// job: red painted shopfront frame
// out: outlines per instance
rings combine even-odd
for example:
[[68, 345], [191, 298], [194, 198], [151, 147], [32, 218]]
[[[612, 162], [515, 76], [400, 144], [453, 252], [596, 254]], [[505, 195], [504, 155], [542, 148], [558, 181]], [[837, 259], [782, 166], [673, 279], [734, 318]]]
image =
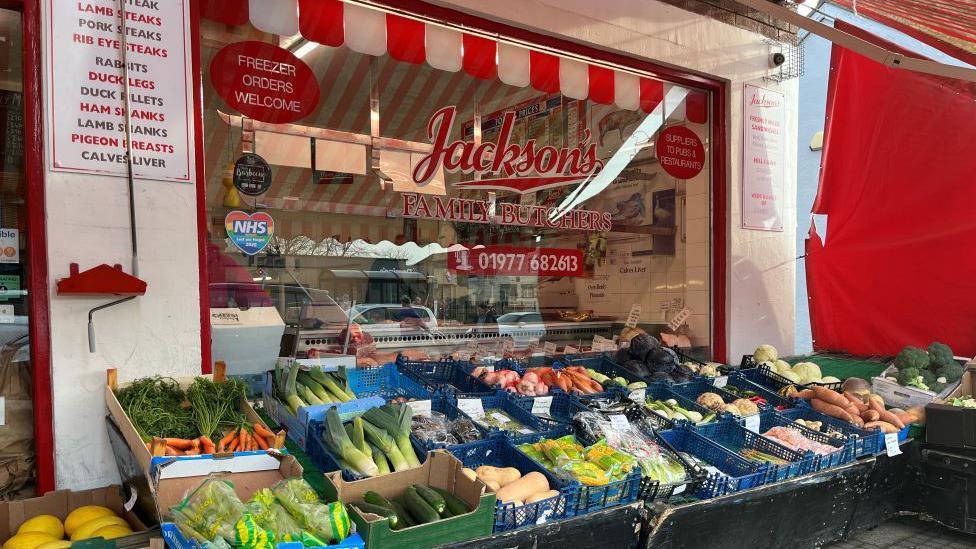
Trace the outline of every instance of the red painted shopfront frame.
[[[727, 294], [729, 210], [728, 185], [729, 144], [728, 139], [728, 83], [715, 78], [660, 65], [647, 60], [607, 51], [565, 39], [554, 37], [418, 0], [381, 0], [372, 3], [402, 15], [431, 19], [523, 41], [545, 50], [563, 52], [629, 68], [672, 82], [709, 91], [711, 99], [711, 250], [711, 340], [713, 359], [720, 362], [728, 362]], [[198, 182], [197, 186], [200, 262], [201, 327], [203, 373], [209, 373], [211, 368], [208, 283], [205, 249], [207, 244], [206, 193], [203, 160], [203, 141], [202, 76], [200, 64], [200, 19], [199, 0], [191, 0], [191, 37], [194, 79], [194, 119]]]

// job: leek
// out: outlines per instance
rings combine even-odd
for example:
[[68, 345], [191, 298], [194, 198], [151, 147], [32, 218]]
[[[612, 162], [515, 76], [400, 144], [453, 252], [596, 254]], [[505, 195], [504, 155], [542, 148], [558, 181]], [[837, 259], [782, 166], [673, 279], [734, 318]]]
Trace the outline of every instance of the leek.
[[420, 463], [410, 442], [410, 432], [412, 413], [410, 407], [401, 405], [396, 412], [396, 419], [392, 418], [379, 408], [370, 409], [363, 415], [364, 419], [385, 430], [392, 436], [398, 448], [410, 467], [419, 467]]
[[363, 422], [364, 433], [369, 440], [369, 442], [385, 453], [391, 467], [396, 471], [401, 471], [411, 468], [411, 465], [399, 448], [393, 436], [385, 430], [367, 420]]
[[347, 402], [352, 400], [336, 383], [333, 377], [325, 373], [320, 368], [316, 367], [310, 370], [309, 375], [334, 397], [334, 401], [339, 402]]
[[300, 383], [295, 387], [301, 398], [311, 405], [320, 405], [325, 403], [315, 395], [315, 393], [305, 385]]
[[300, 372], [298, 379], [299, 383], [306, 386], [309, 390], [315, 394], [318, 399], [325, 403], [335, 402], [335, 399], [317, 382], [306, 372]]
[[391, 472], [389, 464], [383, 452], [378, 448], [374, 446], [370, 445], [372, 456], [374, 461], [377, 465], [380, 475], [387, 474]]
[[300, 365], [295, 361], [291, 366], [285, 386], [284, 394], [286, 403], [294, 415], [298, 415], [298, 409], [308, 405], [298, 396], [296, 386], [298, 373], [300, 369]]
[[353, 445], [344, 429], [336, 407], [331, 407], [326, 413], [326, 427], [322, 434], [328, 446], [337, 450], [337, 458], [348, 464], [350, 470], [364, 476], [377, 476], [378, 468], [371, 458]]

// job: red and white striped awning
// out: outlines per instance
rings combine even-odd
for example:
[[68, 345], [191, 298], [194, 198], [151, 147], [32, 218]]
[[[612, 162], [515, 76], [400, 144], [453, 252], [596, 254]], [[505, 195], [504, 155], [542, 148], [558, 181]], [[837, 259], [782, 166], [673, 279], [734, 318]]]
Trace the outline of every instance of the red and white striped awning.
[[[498, 79], [508, 85], [522, 87], [529, 85], [545, 93], [558, 93], [574, 99], [587, 99], [600, 104], [614, 104], [623, 109], [651, 112], [664, 98], [664, 85], [662, 81], [535, 50], [438, 25], [337, 0], [201, 0], [202, 17], [230, 25], [240, 25], [249, 22], [258, 30], [281, 36], [292, 36], [299, 33], [307, 40], [331, 47], [345, 46], [356, 52], [377, 56], [388, 54], [398, 61], [415, 64], [426, 63], [437, 69], [453, 72], [463, 70], [472, 76], [483, 79]], [[707, 94], [690, 90], [686, 100], [686, 118], [691, 123], [705, 123], [708, 118]]]

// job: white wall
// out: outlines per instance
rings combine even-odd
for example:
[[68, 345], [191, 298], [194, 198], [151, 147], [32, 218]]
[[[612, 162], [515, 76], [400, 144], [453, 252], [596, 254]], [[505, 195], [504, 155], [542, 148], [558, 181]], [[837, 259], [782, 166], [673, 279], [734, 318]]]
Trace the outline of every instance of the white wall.
[[[798, 80], [792, 80], [781, 85], [761, 80], [768, 72], [768, 47], [759, 35], [667, 5], [647, 0], [497, 0], [490, 2], [475, 0], [445, 0], [436, 3], [499, 21], [665, 64], [701, 72], [730, 82], [728, 131], [730, 150], [728, 198], [730, 202], [729, 230], [728, 327], [730, 361], [752, 351], [760, 343], [770, 343], [787, 354], [794, 349], [794, 304], [796, 243], [796, 149]], [[786, 94], [785, 190], [784, 233], [741, 230], [742, 89], [744, 83], [753, 83], [771, 89], [778, 89]]]
[[[140, 258], [140, 277], [148, 283], [147, 295], [95, 314], [97, 353], [88, 354], [87, 315], [90, 308], [111, 301], [111, 298], [57, 297], [56, 280], [69, 276], [69, 263], [78, 262], [82, 271], [102, 263], [119, 264], [131, 275], [127, 182], [122, 178], [45, 171], [50, 306], [56, 482], [58, 488], [84, 489], [118, 482], [118, 471], [108, 442], [105, 420], [104, 390], [107, 367], [117, 367], [121, 381], [154, 374], [173, 376], [199, 374], [201, 362], [196, 193], [195, 185], [141, 180], [136, 180], [136, 200]], [[47, 39], [42, 43], [46, 60]]]

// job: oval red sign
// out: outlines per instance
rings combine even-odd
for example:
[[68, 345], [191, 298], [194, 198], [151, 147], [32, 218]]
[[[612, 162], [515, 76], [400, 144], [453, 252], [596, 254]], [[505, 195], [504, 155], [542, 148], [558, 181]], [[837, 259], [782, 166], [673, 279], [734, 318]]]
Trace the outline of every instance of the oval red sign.
[[210, 65], [210, 73], [213, 86], [227, 104], [249, 118], [270, 123], [289, 123], [297, 121], [310, 114], [318, 104], [320, 93], [318, 82], [311, 70], [306, 64], [290, 52], [274, 45], [256, 41], [245, 41], [227, 45], [214, 56]]
[[705, 153], [703, 145], [699, 137], [691, 130], [684, 126], [671, 126], [661, 132], [656, 143], [657, 156], [661, 165], [667, 173], [678, 179], [690, 179], [698, 175], [704, 167]]

